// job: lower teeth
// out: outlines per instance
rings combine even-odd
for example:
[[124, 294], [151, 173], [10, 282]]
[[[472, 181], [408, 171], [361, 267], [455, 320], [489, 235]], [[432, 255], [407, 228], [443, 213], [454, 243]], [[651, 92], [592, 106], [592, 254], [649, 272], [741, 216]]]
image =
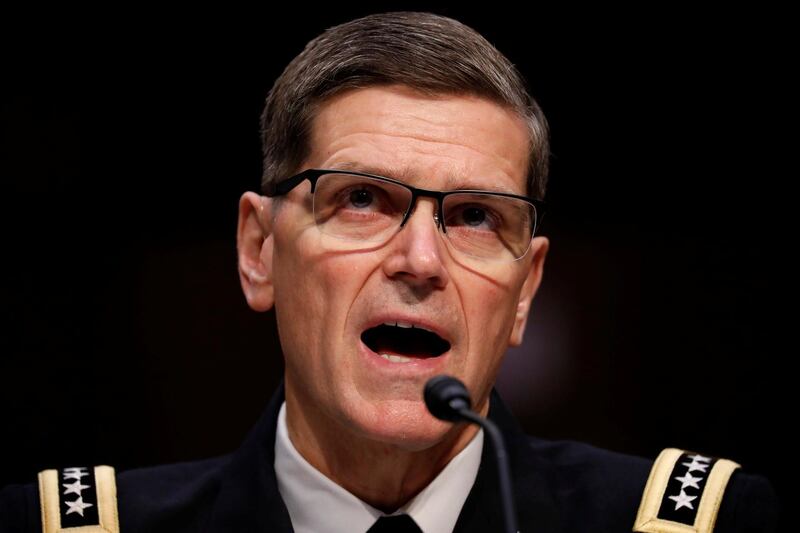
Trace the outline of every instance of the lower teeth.
[[383, 353], [379, 355], [385, 359], [391, 362], [398, 363], [406, 363], [412, 360], [406, 357], [397, 355], [392, 355]]

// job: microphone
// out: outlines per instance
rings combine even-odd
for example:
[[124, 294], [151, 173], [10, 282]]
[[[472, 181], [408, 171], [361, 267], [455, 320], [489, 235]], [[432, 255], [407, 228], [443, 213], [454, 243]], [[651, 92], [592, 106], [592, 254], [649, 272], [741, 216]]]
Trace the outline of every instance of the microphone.
[[501, 432], [493, 422], [480, 416], [471, 409], [471, 401], [468, 391], [462, 382], [452, 376], [444, 375], [432, 377], [426, 384], [424, 390], [424, 398], [426, 406], [431, 414], [438, 419], [452, 422], [465, 421], [480, 425], [488, 434], [493, 445], [496, 457], [503, 513], [507, 533], [518, 533], [515, 508], [511, 485], [511, 477], [507, 454]]

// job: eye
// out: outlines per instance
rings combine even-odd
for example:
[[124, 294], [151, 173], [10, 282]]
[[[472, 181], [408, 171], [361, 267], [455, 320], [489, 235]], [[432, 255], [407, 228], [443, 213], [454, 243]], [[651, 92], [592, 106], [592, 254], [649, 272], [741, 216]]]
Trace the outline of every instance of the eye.
[[351, 183], [339, 189], [329, 201], [331, 206], [335, 207], [337, 213], [354, 215], [377, 214], [395, 214], [397, 210], [398, 199], [392, 196], [393, 191], [378, 184], [358, 183]]
[[350, 191], [349, 200], [352, 205], [357, 208], [363, 208], [367, 207], [371, 205], [374, 199], [373, 192], [365, 189], [359, 189]]
[[469, 207], [463, 210], [461, 217], [466, 225], [471, 226], [477, 226], [483, 223], [487, 217], [485, 210], [475, 207]]
[[335, 204], [337, 208], [355, 212], [383, 212], [387, 210], [391, 202], [386, 191], [377, 186], [365, 184], [353, 184], [340, 190], [335, 197]]
[[499, 218], [492, 209], [484, 205], [472, 203], [448, 207], [446, 225], [449, 227], [460, 227], [466, 229], [493, 231], [499, 226], [500, 222]]

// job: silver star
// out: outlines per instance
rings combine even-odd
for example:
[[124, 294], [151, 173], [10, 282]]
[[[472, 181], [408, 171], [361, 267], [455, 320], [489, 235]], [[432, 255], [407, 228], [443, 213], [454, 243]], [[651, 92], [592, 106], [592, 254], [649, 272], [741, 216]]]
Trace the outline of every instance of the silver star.
[[82, 485], [80, 479], [70, 484], [61, 484], [66, 489], [63, 495], [67, 495], [71, 493], [81, 496], [82, 490], [91, 487], [88, 485]]
[[84, 515], [83, 510], [94, 505], [90, 503], [83, 503], [82, 497], [78, 497], [78, 499], [72, 502], [66, 501], [64, 502], [69, 508], [65, 515], [73, 513], [77, 513], [83, 517]]
[[67, 468], [63, 470], [63, 480], [71, 479], [80, 480], [84, 476], [89, 476], [88, 472], [82, 472], [86, 468], [81, 467], [79, 468]]
[[689, 486], [698, 489], [700, 488], [697, 483], [703, 479], [702, 477], [694, 477], [688, 472], [682, 477], [677, 477], [673, 478], [683, 483], [682, 484], [681, 490]]
[[706, 463], [711, 461], [711, 457], [707, 457], [697, 454], [688, 456], [690, 458], [695, 462], [706, 462]]
[[690, 463], [682, 463], [683, 466], [685, 466], [689, 467], [689, 474], [693, 471], [698, 470], [705, 473], [707, 472], [706, 469], [710, 466], [706, 464], [701, 464], [694, 461]]
[[687, 507], [693, 510], [694, 508], [690, 502], [697, 498], [697, 496], [688, 496], [682, 489], [680, 495], [676, 496], [669, 496], [669, 498], [676, 502], [675, 511], [683, 507]]

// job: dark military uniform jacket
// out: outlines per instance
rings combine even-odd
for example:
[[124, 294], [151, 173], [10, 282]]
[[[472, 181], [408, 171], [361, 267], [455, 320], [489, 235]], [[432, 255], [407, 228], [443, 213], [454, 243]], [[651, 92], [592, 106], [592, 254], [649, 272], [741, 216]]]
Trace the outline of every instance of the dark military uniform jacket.
[[[274, 445], [278, 412], [283, 399], [282, 387], [272, 399], [265, 413], [237, 452], [228, 456], [203, 461], [127, 471], [116, 475], [119, 532], [124, 533], [160, 533], [211, 532], [229, 533], [292, 532], [291, 521], [277, 486], [274, 468]], [[526, 436], [494, 392], [489, 415], [503, 431], [512, 471], [520, 531], [524, 533], [589, 532], [632, 532], [653, 461], [602, 450], [580, 443], [546, 441]], [[776, 527], [776, 498], [767, 480], [736, 470], [731, 476], [721, 502], [714, 532], [772, 532]], [[492, 443], [485, 443], [479, 472], [454, 529], [458, 533], [503, 531], [503, 523]], [[6, 487], [0, 494], [0, 533], [42, 531], [39, 489], [36, 485]], [[669, 486], [663, 495], [654, 495], [665, 502], [663, 509], [670, 513], [674, 507], [687, 514], [697, 510], [702, 488], [703, 467], [690, 473], [691, 486], [685, 488]], [[75, 508], [76, 494], [63, 496], [68, 489], [59, 489], [63, 499], [71, 502], [69, 507], [61, 501], [62, 525], [77, 524], [81, 513], [89, 518], [94, 507]], [[89, 487], [94, 479], [79, 468], [52, 473], [59, 486], [74, 486], [75, 479]], [[675, 471], [685, 475], [692, 462], [684, 462], [687, 466]], [[52, 512], [60, 512], [57, 503]], [[688, 532], [694, 529], [673, 529]]]

